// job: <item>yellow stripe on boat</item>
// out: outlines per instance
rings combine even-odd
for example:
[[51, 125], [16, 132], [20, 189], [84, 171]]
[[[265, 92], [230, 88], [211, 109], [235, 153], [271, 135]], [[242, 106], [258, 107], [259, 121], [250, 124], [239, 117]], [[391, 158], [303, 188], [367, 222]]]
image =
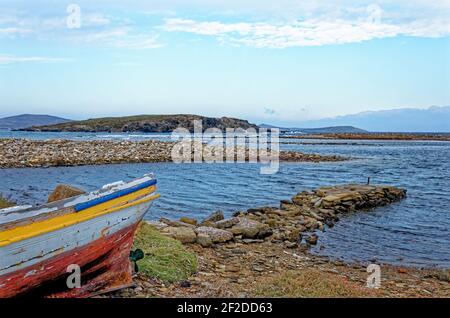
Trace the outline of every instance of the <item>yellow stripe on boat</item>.
[[147, 196], [156, 190], [156, 186], [151, 186], [121, 197], [108, 201], [84, 210], [60, 216], [39, 222], [26, 225], [0, 232], [0, 247], [8, 245], [15, 242], [20, 241], [37, 236], [79, 223], [113, 212], [137, 205], [153, 200], [161, 196], [158, 194], [151, 196]]

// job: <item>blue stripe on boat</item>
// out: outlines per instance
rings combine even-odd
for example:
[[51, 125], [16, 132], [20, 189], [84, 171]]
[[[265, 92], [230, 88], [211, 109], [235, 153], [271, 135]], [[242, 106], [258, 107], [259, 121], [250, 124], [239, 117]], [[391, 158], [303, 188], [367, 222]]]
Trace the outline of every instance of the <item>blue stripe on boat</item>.
[[154, 179], [142, 183], [138, 185], [125, 189], [94, 199], [89, 201], [77, 204], [74, 206], [74, 210], [77, 212], [81, 211], [94, 206], [120, 197], [137, 191], [151, 186], [156, 184], [158, 182]]

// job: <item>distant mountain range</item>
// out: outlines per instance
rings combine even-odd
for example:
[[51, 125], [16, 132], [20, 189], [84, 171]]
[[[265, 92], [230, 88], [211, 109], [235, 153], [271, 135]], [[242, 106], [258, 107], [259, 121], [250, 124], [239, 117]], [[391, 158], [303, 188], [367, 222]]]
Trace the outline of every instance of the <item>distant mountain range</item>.
[[[245, 120], [227, 117], [215, 118], [193, 115], [180, 114], [176, 115], [148, 115], [117, 117], [98, 118], [80, 121], [73, 121], [55, 116], [25, 114], [0, 119], [0, 129], [18, 129], [38, 131], [85, 131], [89, 132], [104, 131], [132, 131], [155, 132], [168, 132], [180, 126], [193, 130], [192, 123], [193, 119], [202, 120], [204, 129], [212, 127], [223, 129], [227, 127], [234, 128], [240, 127], [244, 129], [258, 127]], [[450, 132], [450, 106], [441, 107], [433, 106], [426, 109], [416, 109], [408, 108], [380, 111], [369, 111], [355, 114], [323, 119], [300, 122], [296, 126], [301, 128], [292, 127], [286, 128], [276, 126], [282, 130], [294, 130], [306, 133], [351, 133], [384, 132]], [[261, 124], [260, 127], [270, 128], [275, 126], [268, 124]]]
[[294, 131], [301, 132], [307, 134], [317, 134], [340, 133], [368, 133], [368, 131], [358, 128], [351, 126], [335, 126], [316, 128], [296, 128], [292, 127], [288, 128], [284, 127], [279, 127], [267, 124], [262, 124], [258, 127], [265, 128], [278, 128], [283, 132], [290, 131]]
[[379, 111], [370, 111], [349, 115], [310, 121], [300, 122], [299, 126], [307, 128], [331, 126], [355, 126], [373, 132], [450, 132], [450, 106], [441, 107], [433, 106], [426, 109], [416, 109], [408, 108]]
[[0, 129], [7, 130], [26, 128], [31, 126], [40, 125], [49, 125], [69, 122], [70, 120], [54, 116], [44, 115], [22, 114], [23, 115], [12, 116], [10, 117], [0, 118]]

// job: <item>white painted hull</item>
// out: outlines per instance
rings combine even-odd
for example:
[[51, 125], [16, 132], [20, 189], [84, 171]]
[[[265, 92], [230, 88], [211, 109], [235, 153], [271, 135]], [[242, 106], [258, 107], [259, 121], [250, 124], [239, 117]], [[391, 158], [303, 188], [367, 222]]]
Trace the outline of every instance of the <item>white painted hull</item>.
[[[0, 248], [0, 276], [19, 270], [26, 268], [54, 257], [61, 253], [70, 251], [90, 243], [102, 237], [108, 236], [141, 221], [143, 217], [151, 206], [152, 200], [148, 202], [111, 213], [71, 226], [52, 232], [8, 245]], [[30, 273], [30, 275], [38, 274], [40, 273]]]

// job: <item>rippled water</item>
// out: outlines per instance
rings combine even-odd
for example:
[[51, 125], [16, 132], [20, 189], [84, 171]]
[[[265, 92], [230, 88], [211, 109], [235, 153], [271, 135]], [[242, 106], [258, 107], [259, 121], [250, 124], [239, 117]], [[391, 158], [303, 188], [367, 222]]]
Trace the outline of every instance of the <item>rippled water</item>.
[[[161, 216], [175, 218], [186, 216], [201, 218], [211, 212], [219, 209], [229, 214], [235, 211], [262, 205], [278, 205], [280, 199], [288, 198], [300, 191], [326, 185], [353, 182], [366, 182], [369, 175], [373, 183], [396, 185], [408, 189], [408, 197], [403, 201], [367, 212], [354, 213], [341, 217], [341, 221], [320, 235], [319, 245], [312, 252], [345, 260], [365, 262], [375, 259], [379, 262], [416, 266], [429, 266], [450, 267], [450, 142], [387, 141], [299, 140], [297, 144], [285, 139], [289, 143], [280, 145], [282, 149], [325, 154], [338, 154], [358, 158], [352, 161], [337, 163], [283, 163], [276, 175], [261, 175], [257, 164], [179, 164], [165, 163], [22, 169], [0, 169], [0, 192], [20, 203], [37, 203], [45, 201], [48, 194], [58, 183], [69, 183], [88, 190], [93, 190], [106, 183], [134, 178], [151, 171], [157, 174], [161, 198], [155, 204], [147, 218], [155, 219]], [[91, 134], [86, 137], [79, 133], [79, 139], [102, 139], [99, 134]], [[49, 134], [44, 138], [42, 134], [32, 134], [36, 139], [53, 138], [58, 134]], [[110, 138], [129, 138], [121, 134]], [[149, 134], [138, 138], [152, 138]]]

